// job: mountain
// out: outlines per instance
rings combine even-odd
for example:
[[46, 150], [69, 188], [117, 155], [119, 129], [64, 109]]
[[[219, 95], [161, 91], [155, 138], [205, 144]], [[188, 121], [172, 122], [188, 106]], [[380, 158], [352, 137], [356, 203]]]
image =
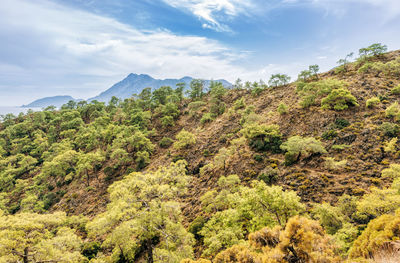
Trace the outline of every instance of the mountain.
[[59, 108], [60, 107], [71, 100], [77, 101], [79, 101], [70, 96], [65, 95], [63, 96], [55, 96], [42, 98], [34, 101], [26, 105], [22, 105], [22, 107], [35, 107], [42, 108], [50, 106], [55, 106]]
[[[88, 101], [96, 100], [98, 101], [107, 102], [114, 96], [123, 99], [128, 98], [132, 96], [132, 94], [139, 94], [143, 89], [151, 86], [152, 90], [157, 89], [163, 86], [168, 86], [175, 87], [177, 83], [185, 83], [188, 87], [190, 83], [193, 79], [192, 77], [184, 77], [180, 79], [165, 79], [163, 80], [159, 79], [155, 79], [150, 76], [146, 74], [139, 74], [141, 75], [130, 73], [126, 78], [112, 86], [112, 87], [101, 93], [98, 96], [88, 99]], [[232, 84], [225, 80], [217, 80], [215, 81], [220, 82], [226, 87], [230, 87]], [[205, 80], [205, 85], [207, 89], [211, 81], [209, 80]]]

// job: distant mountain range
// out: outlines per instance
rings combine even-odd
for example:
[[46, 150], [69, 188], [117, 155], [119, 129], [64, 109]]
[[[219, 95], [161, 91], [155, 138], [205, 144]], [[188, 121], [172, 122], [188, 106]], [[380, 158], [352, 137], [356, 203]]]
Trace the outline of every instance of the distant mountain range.
[[79, 101], [70, 96], [65, 95], [63, 96], [59, 96], [47, 97], [36, 100], [26, 105], [22, 105], [22, 107], [28, 108], [32, 107], [43, 108], [50, 106], [53, 106], [60, 107], [71, 100], [77, 101]]
[[[118, 98], [123, 99], [130, 98], [134, 94], [138, 94], [145, 88], [149, 87], [153, 90], [157, 89], [163, 86], [169, 86], [175, 89], [176, 83], [185, 83], [188, 88], [193, 78], [191, 77], [186, 77], [179, 79], [155, 79], [148, 75], [144, 74], [139, 74], [141, 75], [130, 73], [126, 78], [119, 82], [115, 84], [110, 88], [96, 96], [87, 100], [88, 102], [95, 100], [103, 102], [108, 102], [114, 96]], [[27, 105], [23, 105], [22, 107], [46, 107], [51, 105], [59, 107], [71, 100], [80, 101], [70, 96], [55, 96], [53, 97], [48, 97], [36, 100], [31, 103]], [[214, 81], [220, 82], [226, 87], [232, 86], [232, 84], [225, 80], [222, 79]], [[208, 88], [212, 80], [204, 80], [206, 89]]]

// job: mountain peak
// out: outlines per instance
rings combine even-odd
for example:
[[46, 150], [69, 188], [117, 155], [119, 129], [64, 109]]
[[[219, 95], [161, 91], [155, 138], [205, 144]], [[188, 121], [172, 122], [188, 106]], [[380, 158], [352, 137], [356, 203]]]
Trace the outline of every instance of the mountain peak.
[[[151, 90], [157, 89], [163, 86], [169, 86], [173, 88], [179, 83], [184, 82], [188, 88], [190, 83], [193, 79], [192, 77], [186, 76], [180, 79], [156, 79], [147, 74], [140, 74], [130, 73], [126, 78], [112, 86], [112, 87], [93, 98], [88, 99], [88, 101], [96, 100], [98, 101], [107, 102], [114, 96], [118, 98], [123, 99], [130, 98], [134, 94], [139, 94], [143, 89], [149, 87], [153, 89]], [[217, 80], [227, 87], [231, 86], [231, 84], [224, 80]], [[206, 88], [210, 85], [210, 80], [205, 80], [205, 86]]]

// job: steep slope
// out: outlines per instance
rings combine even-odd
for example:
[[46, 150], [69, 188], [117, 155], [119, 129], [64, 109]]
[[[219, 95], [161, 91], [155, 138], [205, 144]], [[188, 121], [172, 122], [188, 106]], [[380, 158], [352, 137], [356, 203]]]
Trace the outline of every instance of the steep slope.
[[[212, 258], [227, 248], [228, 254], [240, 248], [230, 246], [244, 242], [263, 227], [286, 226], [286, 222], [296, 225], [298, 221], [312, 226], [310, 231], [317, 231], [325, 242], [331, 242], [325, 231], [338, 240], [343, 258], [355, 240], [372, 220], [384, 215], [394, 216], [394, 211], [400, 208], [400, 166], [396, 166], [400, 152], [398, 138], [400, 134], [400, 51], [364, 57], [322, 74], [311, 74], [293, 83], [269, 87], [261, 83], [250, 85], [250, 89], [236, 85], [232, 90], [216, 84], [204, 95], [200, 90], [192, 90], [189, 98], [184, 98], [181, 89], [162, 88], [142, 99], [131, 98], [120, 103], [107, 105], [95, 102], [84, 105], [68, 105], [59, 111], [50, 110], [32, 113], [2, 122], [0, 128], [0, 208], [12, 214], [29, 211], [39, 213], [63, 211], [70, 215], [87, 215], [90, 232], [99, 232], [98, 237], [88, 236], [89, 240], [106, 245], [115, 241], [104, 241], [102, 226], [114, 229], [110, 224], [121, 225], [118, 233], [140, 230], [143, 224], [152, 224], [158, 215], [172, 221], [168, 224], [161, 220], [156, 226], [157, 231], [168, 226], [176, 226], [181, 230], [168, 232], [167, 236], [179, 232], [185, 245], [192, 243], [186, 229], [195, 235], [195, 258], [202, 256]], [[102, 247], [102, 255], [124, 256], [122, 245], [129, 244], [126, 249], [136, 248], [135, 234], [131, 234], [128, 242], [124, 233], [112, 247]], [[162, 246], [163, 233], [138, 244], [142, 247], [132, 252], [135, 261], [142, 262], [152, 245]], [[273, 215], [268, 205], [271, 200], [277, 210], [285, 206], [287, 201], [293, 205], [292, 210]], [[320, 221], [312, 221], [294, 215], [303, 215]], [[81, 224], [82, 238], [88, 238]], [[141, 211], [148, 215], [142, 218], [137, 216]], [[326, 248], [330, 254], [340, 253]], [[287, 195], [286, 202], [278, 198]], [[141, 226], [124, 228], [130, 224]], [[399, 233], [393, 232], [394, 241]], [[121, 223], [136, 218], [128, 224]], [[261, 201], [259, 207], [251, 207]], [[272, 197], [266, 194], [272, 190]], [[121, 218], [120, 213], [128, 213]]]
[[[154, 170], [175, 160], [182, 158], [188, 161], [188, 171], [195, 176], [186, 201], [186, 215], [193, 219], [201, 209], [199, 197], [214, 186], [221, 175], [237, 174], [246, 182], [256, 179], [269, 167], [277, 168], [278, 173], [273, 182], [298, 193], [304, 202], [336, 202], [337, 198], [343, 194], [347, 194], [360, 196], [368, 192], [371, 186], [384, 186], [388, 183], [387, 179], [380, 178], [380, 171], [396, 161], [397, 155], [384, 152], [383, 147], [392, 137], [386, 135], [382, 123], [392, 123], [385, 115], [385, 109], [398, 100], [398, 95], [391, 94], [390, 90], [400, 84], [400, 78], [373, 73], [357, 73], [358, 66], [352, 65], [348, 72], [336, 74], [335, 70], [319, 75], [319, 80], [332, 78], [345, 81], [349, 90], [356, 98], [359, 105], [343, 111], [325, 110], [318, 105], [303, 109], [299, 104], [301, 98], [296, 91], [296, 83], [272, 89], [266, 89], [256, 96], [249, 90], [230, 90], [223, 98], [227, 111], [212, 122], [203, 124], [200, 122], [201, 116], [211, 108], [212, 100], [209, 96], [204, 99], [206, 103], [193, 115], [190, 110], [189, 101], [183, 102], [181, 106], [182, 115], [178, 118], [173, 127], [163, 128], [158, 117], [153, 117], [149, 129], [154, 128], [159, 132], [150, 139], [157, 145], [146, 170]], [[201, 175], [199, 173], [200, 169], [211, 162], [221, 148], [229, 147], [233, 139], [242, 137], [240, 132], [243, 127], [240, 123], [243, 116], [239, 110], [229, 111], [237, 100], [243, 98], [247, 106], [254, 107], [254, 112], [261, 118], [260, 122], [279, 125], [284, 140], [295, 135], [310, 136], [321, 140], [329, 152], [321, 157], [308, 158], [289, 166], [285, 165], [284, 155], [254, 151], [247, 144], [242, 146], [240, 154], [235, 154], [229, 157], [225, 169], [212, 169]], [[107, 184], [106, 176], [101, 172], [98, 181], [94, 187], [101, 191], [80, 195], [80, 201], [67, 208], [77, 214], [94, 212], [105, 205]], [[197, 138], [196, 146], [181, 150], [176, 150], [171, 147], [167, 149], [158, 146], [163, 137], [174, 138], [183, 129], [192, 132]], [[325, 157], [332, 157], [337, 161], [346, 160], [347, 164], [342, 168], [330, 170], [325, 163]], [[366, 108], [366, 100], [380, 95], [383, 101], [374, 108]], [[390, 61], [399, 56], [400, 50], [384, 56], [381, 61]], [[289, 106], [287, 114], [280, 114], [276, 111], [281, 102]], [[124, 169], [116, 172], [114, 180], [125, 173]], [[56, 208], [68, 206], [63, 200]], [[341, 127], [341, 121], [346, 124]]]

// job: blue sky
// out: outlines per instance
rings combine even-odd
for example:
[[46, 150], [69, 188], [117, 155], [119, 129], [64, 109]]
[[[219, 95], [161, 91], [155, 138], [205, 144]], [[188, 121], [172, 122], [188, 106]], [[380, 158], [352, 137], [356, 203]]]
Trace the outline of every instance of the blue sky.
[[232, 82], [239, 77], [244, 80], [267, 80], [272, 73], [285, 73], [294, 77], [310, 64], [319, 64], [322, 70], [328, 70], [336, 65], [336, 61], [351, 52], [376, 42], [385, 43], [391, 50], [400, 49], [400, 1], [396, 0], [1, 0], [0, 13], [0, 106], [20, 105], [45, 96], [66, 95], [85, 99], [96, 95], [131, 73], [145, 73], [157, 78], [179, 78], [185, 76], [212, 79], [224, 78]]

